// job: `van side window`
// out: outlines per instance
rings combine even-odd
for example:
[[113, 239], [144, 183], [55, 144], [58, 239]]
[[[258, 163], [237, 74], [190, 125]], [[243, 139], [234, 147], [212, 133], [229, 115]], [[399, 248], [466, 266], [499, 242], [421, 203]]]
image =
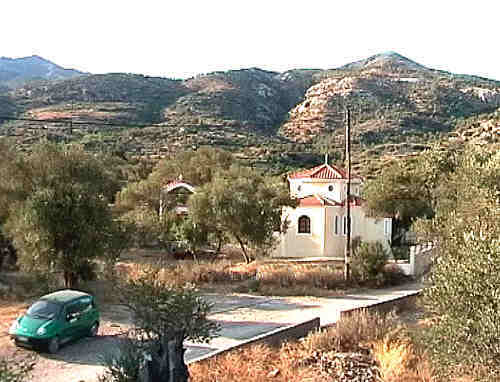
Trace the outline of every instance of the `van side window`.
[[81, 300], [80, 299], [81, 311], [83, 313], [85, 313], [89, 311], [93, 308], [93, 303], [92, 299], [87, 297]]
[[74, 302], [73, 302], [65, 307], [65, 314], [68, 315], [79, 315], [80, 313], [80, 305], [78, 301]]

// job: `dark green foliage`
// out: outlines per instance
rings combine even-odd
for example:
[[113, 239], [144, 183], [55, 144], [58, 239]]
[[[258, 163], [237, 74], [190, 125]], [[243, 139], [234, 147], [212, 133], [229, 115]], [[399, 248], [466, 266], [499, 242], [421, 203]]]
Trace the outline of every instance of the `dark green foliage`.
[[81, 279], [93, 278], [94, 272], [93, 260], [97, 258], [116, 258], [116, 252], [121, 250], [128, 241], [122, 236], [120, 241], [114, 240], [122, 229], [120, 223], [113, 219], [106, 196], [109, 188], [114, 184], [108, 173], [97, 159], [76, 147], [69, 147], [50, 144], [45, 144], [36, 147], [31, 155], [23, 157], [14, 155], [9, 163], [2, 163], [1, 169], [9, 180], [0, 189], [0, 201], [5, 201], [5, 208], [0, 211], [5, 216], [4, 231], [18, 252], [20, 264], [27, 270], [44, 272], [63, 271], [66, 287], [72, 287]]
[[395, 260], [409, 260], [410, 258], [410, 247], [407, 245], [403, 245], [399, 246], [394, 246], [390, 249], [392, 249], [393, 256]]
[[415, 223], [415, 229], [424, 237], [435, 242], [438, 258], [431, 274], [430, 284], [426, 290], [426, 300], [433, 311], [439, 315], [439, 321], [431, 329], [429, 337], [433, 354], [445, 362], [472, 363], [476, 362], [493, 367], [500, 366], [500, 226], [500, 157], [498, 151], [493, 148], [474, 146], [468, 148], [458, 159], [456, 168], [442, 193], [443, 199], [437, 202], [436, 215], [431, 221], [420, 220]]
[[183, 342], [187, 339], [198, 342], [207, 342], [214, 336], [218, 329], [218, 324], [207, 317], [212, 306], [204, 300], [193, 286], [176, 286], [171, 283], [159, 268], [152, 267], [145, 270], [136, 278], [122, 282], [119, 289], [121, 302], [129, 308], [133, 315], [134, 330], [119, 347], [120, 351], [118, 355], [110, 356], [105, 360], [108, 370], [99, 381], [123, 382], [159, 380], [175, 382], [188, 381], [188, 371], [183, 359], [184, 355]]
[[380, 242], [361, 242], [353, 253], [351, 263], [353, 276], [358, 280], [362, 282], [374, 280], [383, 276], [383, 271], [389, 257], [388, 252]]
[[382, 170], [378, 177], [368, 182], [364, 188], [363, 195], [367, 202], [366, 207], [371, 215], [378, 216], [395, 216], [401, 223], [402, 227], [407, 229], [416, 217], [432, 217], [435, 212], [436, 203], [448, 182], [448, 178], [455, 168], [458, 149], [452, 147], [447, 150], [443, 150], [437, 147], [425, 151], [417, 157], [404, 161], [396, 162]]
[[426, 186], [426, 181], [423, 177], [418, 177], [408, 164], [398, 162], [390, 167], [383, 169], [380, 175], [375, 179], [369, 182], [363, 190], [363, 195], [367, 202], [367, 208], [373, 216], [394, 216], [403, 222], [407, 228], [411, 222], [415, 217], [432, 215], [431, 197], [427, 191]]
[[258, 248], [264, 250], [271, 248], [274, 243], [273, 232], [281, 229], [281, 214], [283, 205], [295, 206], [297, 202], [290, 198], [288, 191], [283, 183], [272, 179], [261, 176], [258, 172], [234, 165], [229, 171], [222, 171], [216, 174], [211, 182], [204, 185], [189, 200], [189, 210], [194, 224], [206, 227], [212, 231], [216, 237], [223, 237], [241, 247], [245, 261], [250, 262], [251, 258], [248, 252], [248, 248]]
[[139, 377], [141, 363], [143, 362], [144, 358], [143, 349], [139, 346], [137, 341], [129, 337], [120, 338], [121, 341], [118, 346], [119, 352], [115, 355], [107, 353], [104, 356], [102, 360], [107, 369], [104, 374], [98, 377], [98, 382], [137, 382]]

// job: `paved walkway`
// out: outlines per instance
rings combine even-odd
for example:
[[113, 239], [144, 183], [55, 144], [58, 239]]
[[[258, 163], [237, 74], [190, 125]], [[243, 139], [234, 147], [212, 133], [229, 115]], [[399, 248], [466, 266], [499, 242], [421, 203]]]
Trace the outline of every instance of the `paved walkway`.
[[244, 295], [230, 295], [226, 296], [214, 295], [206, 295], [207, 299], [215, 304], [214, 311], [210, 318], [219, 322], [221, 329], [218, 337], [205, 344], [187, 343], [186, 360], [187, 362], [210, 353], [238, 345], [255, 337], [272, 331], [276, 329], [300, 323], [314, 318], [319, 317], [321, 326], [327, 326], [333, 324], [339, 319], [341, 312], [388, 302], [417, 293], [423, 288], [420, 283], [410, 283], [405, 285], [384, 289], [368, 289], [357, 292], [336, 297], [319, 298], [313, 297], [268, 297]]

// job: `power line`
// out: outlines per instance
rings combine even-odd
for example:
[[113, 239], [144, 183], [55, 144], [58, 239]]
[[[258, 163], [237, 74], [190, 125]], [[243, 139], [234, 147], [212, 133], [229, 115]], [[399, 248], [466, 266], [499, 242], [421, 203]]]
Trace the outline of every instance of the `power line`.
[[[4, 116], [0, 116], [0, 120], [7, 120], [20, 121], [42, 123], [47, 123], [58, 124], [62, 123], [76, 125], [95, 125], [102, 126], [125, 127], [139, 127], [143, 128], [146, 127], [159, 126], [152, 124], [141, 124], [119, 123], [106, 122], [94, 121], [75, 121], [70, 118], [52, 119], [49, 120], [45, 119], [21, 118], [16, 117]], [[189, 126], [197, 126], [193, 124], [194, 125], [186, 125]], [[168, 125], [160, 125], [163, 126], [170, 126]]]
[[[20, 121], [42, 123], [62, 124], [75, 125], [94, 125], [99, 126], [122, 127], [134, 127], [138, 128], [155, 127], [198, 127], [202, 124], [197, 123], [185, 124], [187, 123], [181, 124], [174, 123], [166, 124], [135, 124], [124, 122], [124, 123], [97, 121], [76, 121], [71, 118], [46, 119], [23, 118], [8, 116], [4, 116], [0, 115], [0, 121], [5, 120]], [[263, 123], [252, 123], [250, 124], [242, 124], [241, 128], [247, 128], [252, 125], [260, 128], [269, 126]], [[224, 123], [205, 124], [202, 126], [224, 126]], [[230, 128], [234, 128], [234, 126], [226, 126]]]

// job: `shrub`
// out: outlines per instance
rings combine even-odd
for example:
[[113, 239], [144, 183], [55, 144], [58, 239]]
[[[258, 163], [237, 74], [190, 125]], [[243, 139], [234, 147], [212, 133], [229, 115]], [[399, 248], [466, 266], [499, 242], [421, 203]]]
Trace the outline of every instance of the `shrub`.
[[410, 256], [410, 251], [409, 246], [405, 245], [406, 246], [398, 246], [392, 247], [392, 252], [395, 260], [409, 260]]
[[469, 237], [466, 242], [457, 247], [455, 255], [440, 259], [432, 272], [431, 280], [434, 284], [426, 290], [427, 302], [441, 314], [438, 325], [433, 326], [428, 339], [435, 356], [443, 363], [465, 359], [469, 361], [500, 366], [500, 320], [498, 295], [500, 295], [500, 240], [483, 240], [478, 237]]
[[352, 260], [352, 273], [355, 278], [360, 281], [365, 281], [376, 280], [381, 277], [386, 263], [388, 259], [388, 253], [380, 242], [365, 242], [360, 244], [356, 251], [353, 253]]
[[[381, 339], [394, 327], [394, 315], [387, 315], [371, 314], [365, 311], [361, 311], [341, 318], [336, 326], [310, 333], [307, 337], [298, 341], [292, 341], [283, 343], [280, 348], [274, 348], [267, 345], [259, 344], [234, 350], [202, 362], [190, 364], [190, 374], [193, 382], [209, 381], [214, 382], [228, 382], [233, 381], [250, 382], [269, 381], [284, 382], [342, 380], [332, 377], [341, 366], [337, 364], [330, 368], [321, 355], [329, 353], [334, 355], [338, 352], [350, 352], [367, 351], [367, 343]], [[352, 373], [352, 370], [340, 370], [340, 372]]]
[[107, 369], [104, 374], [98, 377], [98, 382], [135, 382], [138, 380], [141, 363], [143, 361], [144, 355], [141, 348], [134, 343], [133, 339], [127, 336], [120, 342], [118, 355], [105, 353], [102, 360]]
[[411, 279], [410, 277], [405, 275], [402, 269], [396, 264], [389, 264], [384, 267], [383, 272], [383, 284], [386, 286], [390, 286], [399, 285], [404, 283]]
[[399, 327], [386, 334], [383, 338], [376, 341], [372, 344], [373, 353], [379, 364], [379, 368], [383, 380], [389, 382], [396, 382], [400, 381], [411, 382], [428, 382], [435, 381], [435, 371], [424, 353], [416, 346], [406, 329], [402, 327]]

